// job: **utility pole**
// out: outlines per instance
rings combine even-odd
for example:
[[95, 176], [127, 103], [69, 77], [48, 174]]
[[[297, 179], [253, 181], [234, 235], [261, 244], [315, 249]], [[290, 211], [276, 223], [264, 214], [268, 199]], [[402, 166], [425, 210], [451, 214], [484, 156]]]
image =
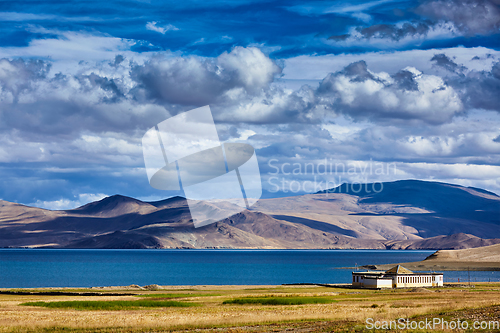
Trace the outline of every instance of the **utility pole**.
[[470, 289], [470, 267], [468, 267], [468, 283]]

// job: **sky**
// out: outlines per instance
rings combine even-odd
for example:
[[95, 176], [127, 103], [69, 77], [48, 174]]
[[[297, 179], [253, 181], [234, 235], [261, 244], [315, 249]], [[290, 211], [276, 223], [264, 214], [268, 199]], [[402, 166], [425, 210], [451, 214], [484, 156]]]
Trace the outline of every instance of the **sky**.
[[50, 209], [70, 209], [110, 195], [119, 194], [152, 201], [183, 193], [155, 190], [148, 184], [140, 142], [146, 131], [167, 118], [209, 104], [221, 142], [245, 142], [255, 147], [261, 174], [264, 198], [310, 193], [346, 182], [359, 183], [414, 179], [438, 181], [482, 188], [500, 194], [500, 8], [499, 0], [355, 1], [148, 1], [86, 1], [64, 2], [47, 0], [0, 2], [0, 199]]

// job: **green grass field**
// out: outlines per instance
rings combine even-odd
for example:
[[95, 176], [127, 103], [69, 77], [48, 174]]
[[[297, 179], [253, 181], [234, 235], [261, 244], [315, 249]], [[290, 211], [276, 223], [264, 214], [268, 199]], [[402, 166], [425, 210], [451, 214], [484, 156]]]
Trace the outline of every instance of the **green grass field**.
[[165, 293], [159, 294], [161, 293], [155, 294], [145, 294], [135, 295], [136, 297], [145, 298], [160, 298], [162, 299], [179, 298], [204, 297], [219, 296], [222, 294], [204, 293]]
[[148, 300], [126, 301], [117, 300], [115, 301], [67, 301], [45, 302], [28, 302], [19, 304], [23, 306], [35, 306], [56, 309], [60, 309], [65, 308], [81, 310], [119, 310], [143, 308], [179, 307], [186, 307], [197, 306], [198, 304], [189, 302], [169, 301]]

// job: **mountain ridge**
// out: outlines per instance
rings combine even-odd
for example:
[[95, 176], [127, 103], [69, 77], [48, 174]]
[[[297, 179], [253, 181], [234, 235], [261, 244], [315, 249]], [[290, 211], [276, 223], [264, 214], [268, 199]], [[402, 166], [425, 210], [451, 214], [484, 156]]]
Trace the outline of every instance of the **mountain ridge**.
[[415, 249], [457, 249], [489, 245], [500, 243], [500, 197], [484, 190], [443, 183], [407, 180], [382, 183], [383, 191], [370, 193], [361, 190], [356, 193], [346, 193], [352, 184], [344, 184], [321, 193], [290, 197], [259, 200], [252, 208], [202, 228], [194, 228], [186, 200], [179, 196], [151, 202], [147, 202], [120, 195], [113, 195], [71, 210], [53, 211], [0, 201], [0, 247], [115, 248], [264, 248]]

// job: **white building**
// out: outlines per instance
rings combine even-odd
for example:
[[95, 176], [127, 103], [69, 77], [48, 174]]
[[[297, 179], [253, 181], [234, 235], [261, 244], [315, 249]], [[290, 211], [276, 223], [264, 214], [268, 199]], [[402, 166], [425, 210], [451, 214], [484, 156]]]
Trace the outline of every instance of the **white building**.
[[372, 288], [376, 289], [381, 288], [395, 288], [418, 287], [436, 287], [443, 286], [443, 273], [415, 273], [399, 265], [398, 265], [385, 272], [376, 271], [356, 272], [352, 272], [352, 286], [360, 288]]

